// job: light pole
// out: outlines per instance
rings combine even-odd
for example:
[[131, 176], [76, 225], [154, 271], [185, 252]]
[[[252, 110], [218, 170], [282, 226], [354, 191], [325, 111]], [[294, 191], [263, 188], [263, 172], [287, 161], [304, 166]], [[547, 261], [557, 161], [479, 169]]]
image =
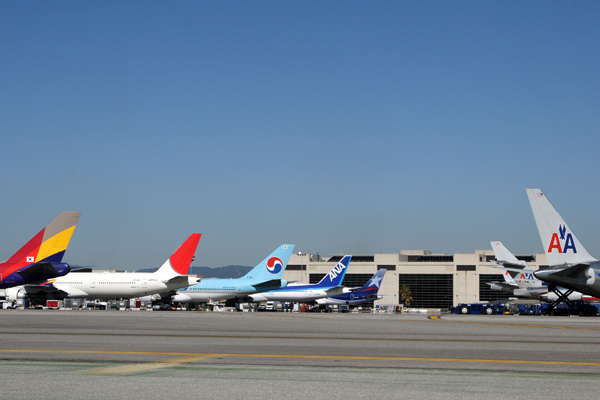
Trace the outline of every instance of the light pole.
[[303, 283], [303, 254], [300, 252], [298, 252], [298, 256], [300, 257], [301, 261], [301, 283]]

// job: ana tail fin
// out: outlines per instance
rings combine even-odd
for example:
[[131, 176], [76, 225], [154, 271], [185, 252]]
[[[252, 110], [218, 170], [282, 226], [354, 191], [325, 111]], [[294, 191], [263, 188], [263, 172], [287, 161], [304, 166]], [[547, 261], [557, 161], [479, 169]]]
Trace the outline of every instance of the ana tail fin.
[[156, 272], [159, 274], [171, 274], [186, 275], [193, 260], [201, 235], [200, 233], [193, 233], [171, 256]]
[[252, 279], [258, 281], [265, 281], [275, 279], [281, 279], [286, 268], [290, 257], [295, 246], [290, 244], [283, 244], [244, 276], [245, 279]]
[[39, 262], [61, 262], [81, 213], [79, 212], [63, 212], [58, 216], [28, 242], [6, 261], [9, 263], [22, 263], [29, 264]]
[[342, 258], [331, 270], [318, 284], [318, 286], [329, 286], [333, 287], [337, 286], [341, 286], [347, 270], [347, 267], [352, 257], [351, 255], [347, 255]]
[[526, 189], [529, 200], [544, 249], [550, 266], [571, 265], [582, 263], [589, 263], [597, 260], [589, 254], [572, 231], [541, 190], [537, 189]]

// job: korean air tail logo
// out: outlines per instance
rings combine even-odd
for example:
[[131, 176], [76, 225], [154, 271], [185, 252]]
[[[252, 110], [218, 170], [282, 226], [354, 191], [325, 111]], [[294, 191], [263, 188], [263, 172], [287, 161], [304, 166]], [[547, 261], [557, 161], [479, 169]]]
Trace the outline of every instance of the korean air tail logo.
[[327, 274], [329, 275], [329, 279], [333, 281], [346, 267], [344, 264], [340, 263], [339, 263]]
[[283, 268], [283, 264], [281, 260], [277, 257], [272, 257], [267, 261], [266, 266], [266, 268], [268, 272], [275, 275], [281, 272]]
[[571, 233], [566, 233], [566, 226], [562, 225], [559, 225], [558, 233], [553, 233], [551, 239], [549, 247], [546, 253], [551, 253], [555, 250], [560, 254], [567, 253], [570, 249], [574, 254], [578, 253]]

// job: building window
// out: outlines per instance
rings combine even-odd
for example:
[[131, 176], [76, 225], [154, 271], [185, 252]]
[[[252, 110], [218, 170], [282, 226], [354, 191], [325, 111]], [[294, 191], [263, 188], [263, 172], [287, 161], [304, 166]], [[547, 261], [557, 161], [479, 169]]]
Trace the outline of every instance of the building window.
[[408, 255], [408, 262], [452, 262], [455, 260], [454, 259], [453, 255]]
[[287, 265], [286, 270], [293, 271], [298, 271], [306, 269], [306, 267], [305, 265], [303, 269], [303, 265]]
[[474, 265], [457, 265], [456, 269], [458, 270], [456, 271], [476, 271], [476, 266]]
[[453, 305], [453, 274], [398, 274], [399, 286], [405, 284], [409, 286], [413, 300], [410, 304], [411, 307], [424, 308], [451, 308]]
[[396, 270], [396, 265], [378, 265], [377, 268], [379, 270], [383, 269], [390, 270]]
[[499, 291], [490, 289], [490, 286], [486, 283], [500, 282], [504, 283], [503, 275], [497, 274], [479, 274], [479, 301], [490, 301], [505, 300], [509, 299], [510, 294], [506, 292]]
[[[369, 262], [373, 263], [374, 261], [374, 257], [373, 255], [369, 256], [365, 256], [356, 255], [352, 256], [351, 262]], [[345, 256], [339, 255], [337, 256], [333, 256], [329, 258], [327, 262], [339, 262]]]

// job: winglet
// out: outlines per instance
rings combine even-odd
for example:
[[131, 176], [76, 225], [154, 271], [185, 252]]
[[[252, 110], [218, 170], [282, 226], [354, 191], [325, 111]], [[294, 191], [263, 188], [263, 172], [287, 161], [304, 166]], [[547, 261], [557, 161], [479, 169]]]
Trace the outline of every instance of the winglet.
[[156, 273], [161, 273], [173, 271], [180, 275], [185, 275], [187, 274], [197, 248], [201, 235], [200, 233], [194, 233], [188, 237], [188, 238], [159, 269]]

